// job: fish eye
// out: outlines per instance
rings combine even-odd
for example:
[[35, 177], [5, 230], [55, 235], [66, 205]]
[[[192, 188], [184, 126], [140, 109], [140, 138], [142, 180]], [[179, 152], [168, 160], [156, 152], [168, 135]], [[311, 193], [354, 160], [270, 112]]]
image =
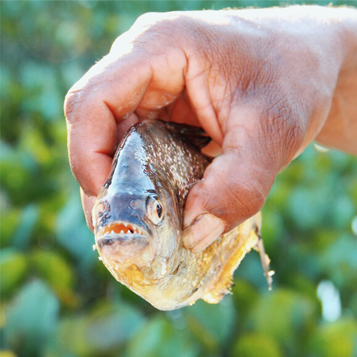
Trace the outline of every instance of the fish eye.
[[163, 209], [161, 203], [156, 196], [149, 196], [147, 200], [146, 207], [146, 214], [150, 221], [156, 225], [158, 225], [163, 219]]

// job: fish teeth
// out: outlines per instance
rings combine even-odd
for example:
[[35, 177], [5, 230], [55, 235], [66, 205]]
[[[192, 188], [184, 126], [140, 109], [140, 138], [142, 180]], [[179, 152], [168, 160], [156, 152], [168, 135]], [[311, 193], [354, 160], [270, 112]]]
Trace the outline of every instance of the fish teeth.
[[[109, 226], [107, 231], [104, 235], [109, 238], [113, 238], [116, 236], [121, 235], [119, 236], [126, 235], [140, 235], [145, 236], [146, 234], [145, 230], [144, 230], [137, 226], [136, 225], [125, 222], [117, 222], [119, 223], [114, 223], [112, 227]], [[121, 230], [120, 227], [118, 230], [118, 225], [121, 226]], [[95, 250], [94, 246], [92, 250]]]

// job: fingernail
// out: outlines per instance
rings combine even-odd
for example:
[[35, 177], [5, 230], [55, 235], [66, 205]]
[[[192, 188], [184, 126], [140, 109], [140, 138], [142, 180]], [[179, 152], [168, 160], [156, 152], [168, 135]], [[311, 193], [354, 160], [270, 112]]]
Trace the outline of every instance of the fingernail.
[[85, 194], [85, 193], [82, 188], [80, 188], [80, 192], [82, 204], [83, 209], [87, 225], [93, 232], [94, 226], [92, 212], [93, 206], [96, 200], [96, 197]]
[[[185, 211], [184, 216], [183, 224], [185, 229], [189, 227], [194, 221], [197, 216], [197, 213], [193, 212], [195, 211], [191, 209], [189, 212]], [[191, 212], [193, 213], [190, 213]]]
[[196, 219], [193, 224], [192, 224], [183, 231], [183, 242], [185, 247], [195, 253], [201, 252], [203, 250], [219, 237], [222, 235], [225, 230], [225, 225], [223, 221], [212, 214], [207, 213], [203, 214]]

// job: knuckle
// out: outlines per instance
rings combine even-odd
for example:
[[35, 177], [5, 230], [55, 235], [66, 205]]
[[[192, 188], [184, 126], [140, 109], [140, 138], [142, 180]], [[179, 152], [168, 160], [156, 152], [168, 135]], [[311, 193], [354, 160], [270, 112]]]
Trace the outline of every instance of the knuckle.
[[248, 183], [238, 183], [234, 182], [230, 190], [232, 193], [232, 197], [234, 201], [236, 207], [242, 217], [247, 218], [251, 217], [255, 214], [261, 209], [265, 202], [266, 198], [259, 187], [258, 187], [257, 183], [251, 181]]
[[184, 15], [178, 12], [173, 13], [146, 13], [140, 16], [136, 21], [132, 27], [135, 28], [135, 32], [140, 34], [136, 37], [139, 42], [143, 39], [153, 39], [152, 45], [157, 45], [157, 50], [163, 49], [166, 46], [171, 46], [174, 41], [174, 43], [182, 41], [182, 36], [187, 38], [188, 26], [187, 20]]
[[170, 14], [164, 13], [147, 13], [140, 16], [136, 21], [133, 26], [135, 29], [134, 33], [139, 33], [137, 39], [139, 42], [143, 39], [153, 39], [152, 44], [153, 45], [159, 41], [158, 46], [163, 47], [162, 41], [167, 40], [167, 44], [170, 44], [169, 40], [174, 38], [174, 36], [178, 28], [177, 23], [177, 19], [173, 18]]
[[85, 100], [85, 94], [84, 90], [80, 89], [78, 90], [70, 90], [67, 94], [65, 98], [64, 105], [64, 110], [65, 116], [68, 122], [68, 124], [72, 125], [75, 124], [80, 117], [81, 110], [82, 104]]
[[143, 14], [138, 17], [134, 24], [134, 26], [140, 27], [144, 27], [149, 26], [154, 24], [164, 16], [164, 14], [163, 13], [153, 12], [149, 12]]
[[272, 150], [271, 154], [280, 157], [285, 155], [283, 154], [288, 154], [289, 158], [295, 154], [300, 148], [304, 139], [304, 110], [299, 106], [298, 102], [291, 100], [287, 97], [279, 97], [271, 98], [268, 103], [265, 109], [265, 115], [266, 119], [264, 122], [263, 130], [265, 135], [271, 138], [272, 145], [267, 146]]
[[207, 179], [207, 189], [199, 193], [199, 198], [204, 210], [211, 212], [213, 214], [226, 220], [229, 226], [232, 228], [239, 223], [255, 214], [261, 209], [265, 202], [266, 198], [266, 189], [260, 181], [269, 181], [264, 177], [260, 178], [259, 170], [254, 171], [254, 168], [251, 168], [252, 172], [248, 175], [252, 179], [241, 178], [230, 168], [225, 168], [221, 165], [222, 170], [210, 170]]
[[80, 172], [80, 161], [77, 155], [73, 154], [74, 153], [69, 152], [69, 160], [70, 168], [74, 177], [75, 177], [78, 182], [78, 175]]
[[78, 154], [77, 152], [73, 152], [69, 151], [69, 162], [71, 171], [73, 175], [80, 185], [85, 188], [85, 193], [91, 195], [95, 195], [89, 188], [88, 182], [92, 179], [92, 174], [91, 167], [93, 167], [92, 162], [82, 155]]

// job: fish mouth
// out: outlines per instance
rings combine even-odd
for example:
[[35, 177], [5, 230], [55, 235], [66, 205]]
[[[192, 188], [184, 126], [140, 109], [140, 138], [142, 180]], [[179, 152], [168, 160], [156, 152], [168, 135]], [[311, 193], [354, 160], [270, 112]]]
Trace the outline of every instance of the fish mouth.
[[96, 237], [96, 243], [97, 247], [109, 246], [117, 242], [122, 244], [129, 243], [145, 243], [147, 246], [149, 236], [147, 232], [143, 229], [135, 224], [119, 221], [120, 222], [114, 222], [104, 227], [97, 232]]

